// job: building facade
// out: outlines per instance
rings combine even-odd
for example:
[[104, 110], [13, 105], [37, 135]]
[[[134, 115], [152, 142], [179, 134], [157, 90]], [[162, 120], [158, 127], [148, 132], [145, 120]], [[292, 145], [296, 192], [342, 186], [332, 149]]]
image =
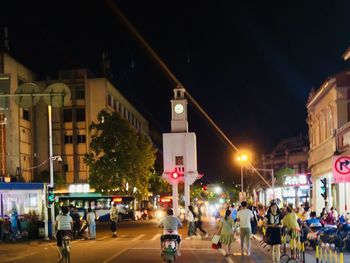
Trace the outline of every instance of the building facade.
[[264, 154], [262, 157], [262, 164], [263, 168], [273, 169], [277, 171], [284, 168], [290, 168], [294, 169], [295, 173], [304, 173], [308, 172], [308, 140], [307, 136], [300, 135], [300, 136], [286, 138], [281, 140], [273, 150], [270, 154]]
[[[309, 174], [308, 165], [308, 137], [301, 134], [302, 135], [282, 139], [272, 151], [271, 153], [262, 155], [262, 157], [260, 166], [265, 170], [273, 170], [275, 174], [279, 171], [286, 168], [293, 169], [292, 174], [285, 175], [275, 182], [275, 189], [269, 188], [267, 189], [263, 188], [258, 190], [258, 198], [260, 202], [268, 205], [271, 200], [274, 199], [278, 200], [283, 204], [292, 204], [297, 207], [302, 203], [310, 200], [310, 187], [308, 183]], [[271, 171], [265, 174], [265, 178], [270, 182], [271, 175]]]
[[[322, 179], [327, 179], [327, 199], [329, 207], [333, 206], [342, 214], [345, 210], [345, 204], [350, 202], [350, 197], [345, 197], [345, 193], [350, 191], [350, 187], [348, 183], [346, 184], [342, 183], [336, 184], [333, 181], [333, 172], [332, 167], [334, 158], [343, 152], [347, 153], [347, 148], [336, 142], [343, 137], [343, 132], [347, 127], [350, 120], [350, 107], [349, 103], [350, 93], [350, 71], [345, 71], [334, 76], [325, 81], [317, 91], [311, 91], [307, 104], [308, 116], [307, 122], [309, 127], [310, 147], [308, 164], [311, 171], [314, 191], [312, 201], [313, 208], [319, 213], [325, 205], [325, 200], [322, 195]], [[339, 151], [337, 150], [337, 144]]]
[[[36, 81], [34, 73], [6, 53], [0, 53], [0, 94], [14, 94], [19, 86], [24, 83], [33, 82], [44, 92], [45, 88], [52, 83], [61, 82], [67, 85], [72, 96], [61, 108], [52, 108], [52, 128], [53, 156], [62, 156], [62, 163], [54, 162], [54, 174], [63, 174], [66, 184], [79, 183], [86, 183], [88, 179], [88, 170], [84, 162], [84, 155], [89, 152], [89, 145], [91, 138], [89, 131], [89, 127], [93, 122], [97, 122], [97, 115], [102, 109], [111, 112], [115, 111], [131, 124], [133, 128], [145, 134], [149, 134], [149, 123], [132, 104], [105, 78], [94, 78], [90, 72], [84, 69], [80, 70], [61, 71], [58, 75], [58, 79], [53, 81]], [[25, 182], [35, 181], [39, 174], [45, 171], [49, 171], [49, 131], [48, 106], [42, 98], [34, 107], [24, 108], [18, 106], [14, 97], [6, 98], [0, 96], [0, 177], [3, 182], [5, 178], [23, 178]]]
[[[89, 131], [89, 127], [93, 122], [97, 122], [97, 115], [102, 110], [106, 110], [110, 112], [116, 111], [121, 117], [129, 122], [133, 128], [143, 133], [148, 134], [149, 130], [149, 123], [126, 98], [105, 78], [93, 78], [86, 69], [59, 72], [59, 76], [58, 80], [43, 82], [39, 85], [46, 86], [52, 83], [59, 82], [65, 83], [69, 88], [71, 92], [71, 99], [61, 108], [54, 108], [52, 112], [53, 144], [53, 156], [58, 155], [62, 157], [62, 164], [54, 164], [59, 169], [61, 165], [62, 171], [65, 175], [66, 184], [79, 183], [86, 183], [88, 180], [88, 169], [84, 161], [84, 155], [89, 152], [89, 145], [91, 141], [91, 136]], [[46, 104], [42, 103], [36, 107], [37, 118], [48, 124], [47, 114], [45, 109]], [[39, 156], [48, 156], [48, 139], [38, 144], [37, 151]], [[48, 128], [41, 130], [41, 135], [46, 139], [48, 135]], [[38, 130], [42, 124], [38, 122], [36, 124]], [[44, 161], [41, 157], [38, 162]]]
[[[33, 144], [35, 139], [33, 135], [35, 132], [33, 125], [33, 116], [31, 108], [24, 109], [19, 107], [15, 102], [15, 98], [5, 98], [0, 98], [1, 103], [0, 108], [0, 161], [1, 165], [0, 170], [0, 176], [9, 178], [10, 177], [20, 180], [23, 178], [27, 183], [33, 180], [31, 167], [33, 163]], [[0, 52], [0, 94], [14, 94], [20, 84], [27, 82], [33, 82], [35, 78], [34, 73], [29, 69], [4, 52]]]

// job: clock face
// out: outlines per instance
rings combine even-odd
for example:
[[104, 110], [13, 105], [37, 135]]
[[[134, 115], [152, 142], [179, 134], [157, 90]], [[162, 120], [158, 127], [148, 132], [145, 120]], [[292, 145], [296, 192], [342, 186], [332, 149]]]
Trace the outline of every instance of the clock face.
[[184, 108], [182, 104], [176, 104], [174, 108], [175, 113], [180, 114], [184, 111]]

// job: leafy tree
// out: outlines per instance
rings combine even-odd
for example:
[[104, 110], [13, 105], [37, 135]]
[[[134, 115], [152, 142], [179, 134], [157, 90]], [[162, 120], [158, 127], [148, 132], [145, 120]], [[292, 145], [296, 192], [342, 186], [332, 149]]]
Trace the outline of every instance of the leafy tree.
[[[89, 183], [98, 191], [104, 190], [109, 192], [116, 188], [120, 192], [127, 192], [130, 194], [135, 194], [134, 189], [135, 186], [139, 195], [146, 195], [148, 191], [149, 180], [154, 172], [155, 150], [151, 141], [148, 137], [135, 131], [128, 122], [120, 118], [118, 114], [114, 112], [111, 114], [103, 110], [97, 115], [98, 123], [92, 123], [89, 128], [92, 135], [90, 145], [91, 152], [86, 154], [84, 160], [89, 168]], [[128, 182], [129, 188], [125, 189]]]
[[284, 181], [284, 177], [287, 175], [291, 175], [295, 174], [295, 173], [294, 169], [288, 167], [284, 167], [286, 168], [283, 168], [279, 170], [275, 173], [276, 181], [275, 185], [278, 186], [283, 186]]

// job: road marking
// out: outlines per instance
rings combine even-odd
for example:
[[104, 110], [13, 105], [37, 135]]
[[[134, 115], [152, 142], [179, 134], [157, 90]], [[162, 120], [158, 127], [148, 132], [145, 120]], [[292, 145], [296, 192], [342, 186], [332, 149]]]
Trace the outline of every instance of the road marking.
[[[226, 258], [227, 262], [232, 263], [234, 263], [230, 256], [226, 256], [228, 257], [225, 257]], [[219, 249], [220, 252], [225, 256], [226, 252], [224, 249]]]
[[136, 241], [140, 239], [145, 236], [145, 234], [141, 234], [143, 235], [140, 235], [137, 237], [131, 240], [132, 241]]
[[4, 263], [9, 262], [10, 262], [20, 259], [31, 256], [38, 253], [39, 252], [34, 252], [20, 256], [15, 257], [10, 259], [5, 260]]
[[109, 236], [105, 236], [97, 240], [100, 241], [104, 240], [108, 238], [109, 238]]
[[116, 259], [116, 258], [128, 250], [130, 248], [125, 248], [127, 249], [124, 249], [121, 251], [115, 254], [103, 261], [101, 262], [103, 263], [107, 263], [112, 262], [112, 260]]
[[160, 239], [161, 234], [158, 234], [154, 236], [151, 240], [152, 241], [157, 240], [155, 239]]

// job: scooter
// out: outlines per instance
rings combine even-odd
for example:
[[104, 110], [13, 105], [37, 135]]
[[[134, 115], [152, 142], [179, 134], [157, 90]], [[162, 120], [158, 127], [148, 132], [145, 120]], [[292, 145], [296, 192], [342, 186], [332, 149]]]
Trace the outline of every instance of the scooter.
[[161, 240], [162, 240], [161, 247], [162, 250], [161, 255], [162, 259], [168, 263], [172, 263], [176, 259], [178, 248], [179, 250], [179, 245], [177, 241], [178, 237], [177, 233], [174, 233], [174, 231], [168, 230], [164, 230], [165, 233], [162, 235]]

